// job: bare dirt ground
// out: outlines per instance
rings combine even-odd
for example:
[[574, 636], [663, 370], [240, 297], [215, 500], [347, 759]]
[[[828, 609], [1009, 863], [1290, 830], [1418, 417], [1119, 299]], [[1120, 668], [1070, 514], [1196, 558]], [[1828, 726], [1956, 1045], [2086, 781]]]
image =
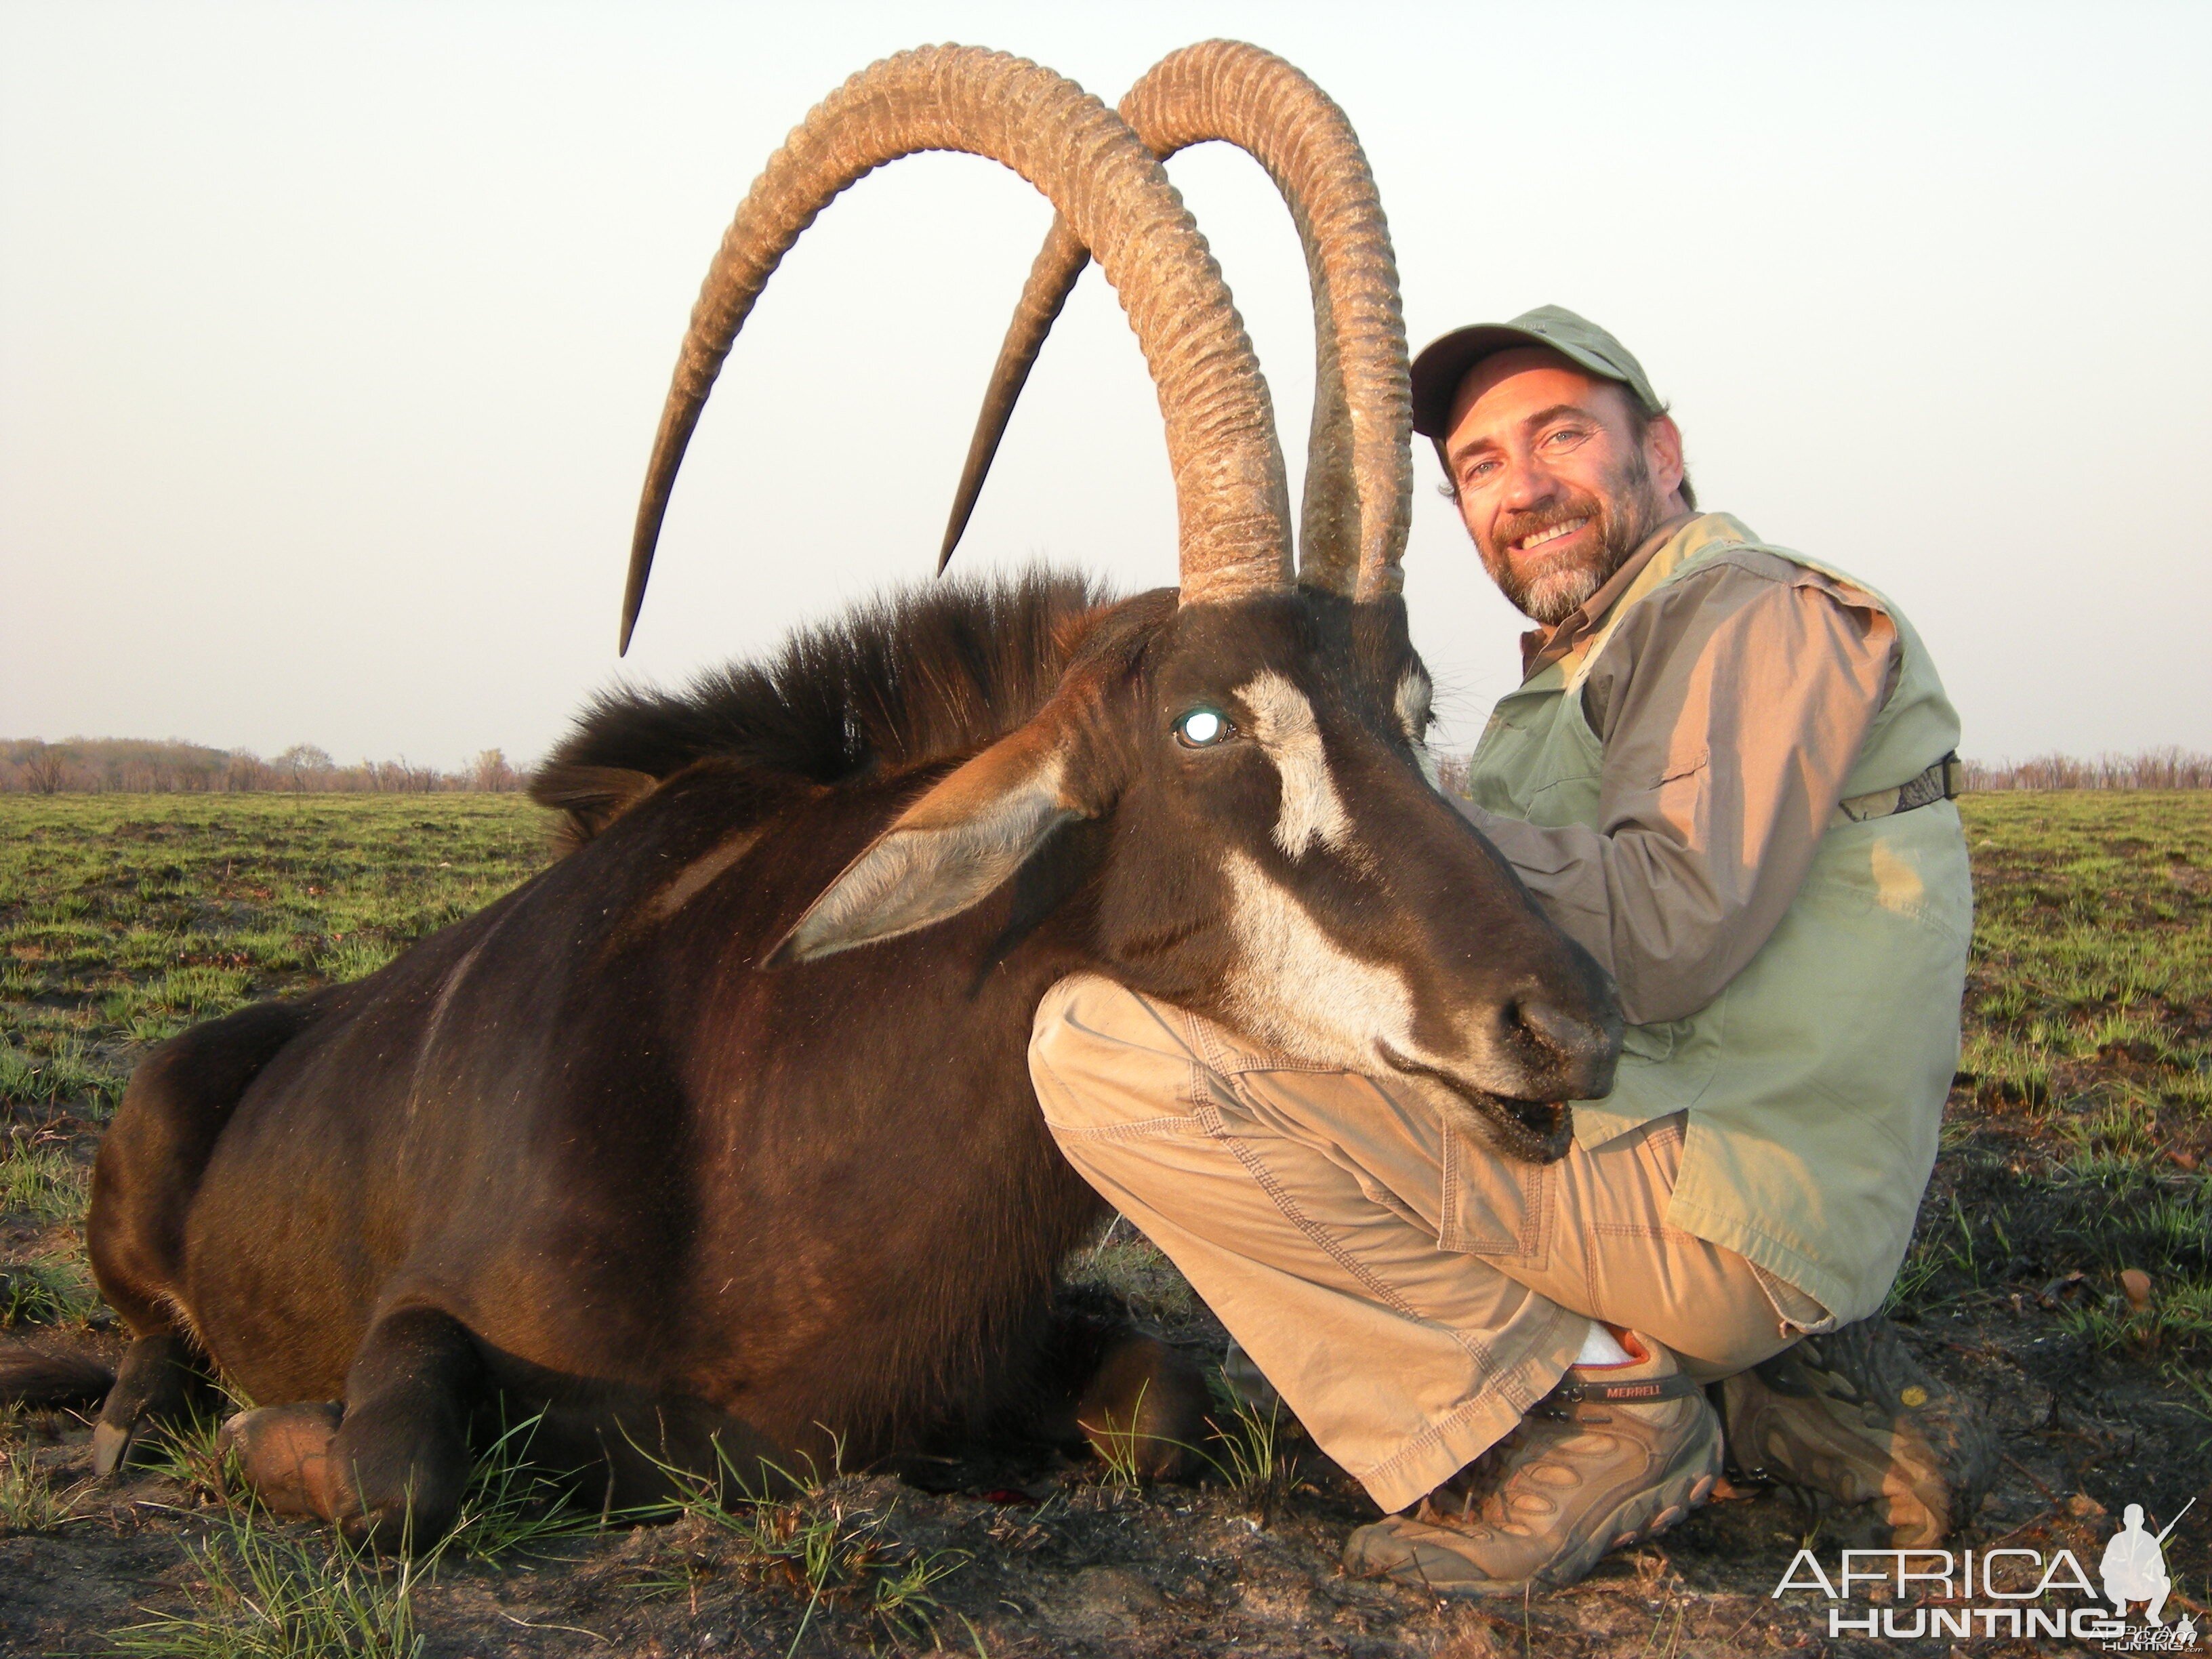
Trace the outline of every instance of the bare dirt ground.
[[[764, 1550], [757, 1528], [732, 1528], [705, 1515], [549, 1542], [489, 1560], [454, 1559], [411, 1589], [411, 1630], [427, 1655], [763, 1655], [949, 1651], [1011, 1655], [1340, 1655], [1948, 1653], [1950, 1644], [1827, 1639], [1824, 1602], [1769, 1594], [1803, 1541], [1821, 1551], [1875, 1540], [1863, 1516], [1826, 1515], [1781, 1488], [1710, 1505], [1653, 1545], [1609, 1559], [1581, 1586], [1505, 1605], [1455, 1603], [1344, 1576], [1336, 1559], [1346, 1531], [1374, 1516], [1370, 1505], [1291, 1431], [1281, 1450], [1292, 1467], [1279, 1494], [1213, 1480], [1139, 1491], [1091, 1462], [908, 1472], [929, 1486], [960, 1480], [966, 1489], [937, 1493], [885, 1471], [835, 1478], [790, 1509], [793, 1534], [827, 1517], [880, 1547], [857, 1571], [842, 1565], [816, 1596], [804, 1561]], [[2018, 1320], [1923, 1319], [1911, 1336], [1933, 1370], [1987, 1399], [2003, 1433], [2005, 1471], [1968, 1541], [2073, 1550], [2092, 1570], [2122, 1504], [2143, 1500], [2161, 1516], [2212, 1486], [2212, 1456], [2186, 1394]], [[0, 1539], [0, 1652], [111, 1652], [114, 1633], [159, 1613], [225, 1612], [194, 1549], [231, 1537], [232, 1510], [210, 1488], [152, 1474], [106, 1489], [88, 1486], [88, 1435], [75, 1418], [56, 1413], [22, 1426], [40, 1470], [55, 1488], [82, 1492], [75, 1519], [46, 1532]], [[910, 1559], [945, 1572], [902, 1607], [879, 1613], [878, 1589]], [[319, 1560], [328, 1547], [314, 1528], [270, 1526]], [[2174, 1560], [2203, 1590], [2203, 1551]], [[1978, 1650], [2076, 1651], [2043, 1642]], [[1194, 1338], [1203, 1320], [1174, 1322]]]
[[[836, 1474], [794, 1500], [727, 1509], [699, 1503], [668, 1522], [528, 1538], [538, 1509], [487, 1494], [482, 1526], [426, 1567], [355, 1561], [316, 1529], [249, 1516], [202, 1445], [118, 1485], [93, 1485], [83, 1419], [52, 1412], [0, 1419], [0, 1654], [830, 1655], [933, 1651], [988, 1655], [1614, 1655], [2057, 1653], [2097, 1651], [2096, 1641], [1833, 1638], [1816, 1594], [1771, 1594], [1803, 1545], [1833, 1568], [1838, 1548], [1876, 1541], [1867, 1516], [1825, 1512], [1782, 1487], [1710, 1504], [1657, 1541], [1607, 1559], [1582, 1585], [1512, 1602], [1455, 1603], [1342, 1574], [1337, 1553], [1370, 1506], [1287, 1425], [1273, 1440], [1274, 1470], [1250, 1468], [1269, 1448], [1249, 1432], [1212, 1449], [1224, 1468], [1195, 1485], [1138, 1487], [1097, 1464], [1042, 1454]], [[2169, 1613], [2203, 1612], [2212, 1566], [2212, 797], [1988, 797], [1967, 802], [1982, 901], [1966, 1046], [1937, 1171], [1893, 1307], [1908, 1341], [1934, 1371], [1986, 1401], [2005, 1453], [1997, 1486], [1957, 1547], [2070, 1549], [2092, 1573], [2124, 1504], [2140, 1502], [2160, 1526], [2199, 1498], [2166, 1547], [2178, 1589]], [[49, 966], [66, 955], [47, 897], [0, 872], [1, 959], [39, 969], [1, 981], [7, 1185], [0, 1188], [0, 1339], [114, 1352], [121, 1340], [71, 1269], [81, 1246], [68, 1182], [88, 1161], [106, 1109], [96, 1085], [39, 1091], [38, 1044], [80, 1000], [98, 1017], [69, 1028], [78, 1064], [94, 1070], [130, 1047], [103, 1034], [131, 1014], [113, 987]], [[1127, 1233], [1070, 1265], [1169, 1338], [1218, 1356], [1223, 1334], [1169, 1266]], [[266, 988], [241, 950], [235, 996]]]

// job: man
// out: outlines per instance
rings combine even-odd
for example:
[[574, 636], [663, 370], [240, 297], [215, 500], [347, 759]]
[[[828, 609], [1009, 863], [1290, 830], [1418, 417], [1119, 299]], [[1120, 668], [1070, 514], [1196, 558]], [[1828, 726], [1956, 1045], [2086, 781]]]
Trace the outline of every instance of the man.
[[1956, 1056], [1972, 890], [1949, 778], [1958, 723], [1920, 641], [1892, 604], [1860, 583], [1695, 507], [1679, 433], [1636, 361], [1609, 333], [1548, 307], [1439, 338], [1413, 364], [1414, 428], [1434, 441], [1462, 520], [1490, 575], [1539, 626], [1523, 640], [1525, 681], [1499, 704], [1472, 760], [1467, 812], [1553, 918], [1613, 975], [1628, 1026], [1614, 1092], [1575, 1106], [1574, 1144], [1553, 1166], [1516, 1165], [1458, 1137], [1418, 1081], [1313, 1071], [1093, 975], [1063, 981], [1039, 1009], [1030, 1060], [1044, 1115], [1071, 1162], [1175, 1261], [1316, 1440], [1390, 1514], [1352, 1534], [1347, 1567], [1476, 1595], [1572, 1582], [1607, 1550], [1667, 1527], [1705, 1498], [1723, 1469], [1723, 1419], [1735, 1466], [1881, 1509], [1897, 1546], [1930, 1545], [1969, 1515], [1993, 1462], [1988, 1435], [1963, 1400], [1921, 1371], [1878, 1314], [1907, 1243]]

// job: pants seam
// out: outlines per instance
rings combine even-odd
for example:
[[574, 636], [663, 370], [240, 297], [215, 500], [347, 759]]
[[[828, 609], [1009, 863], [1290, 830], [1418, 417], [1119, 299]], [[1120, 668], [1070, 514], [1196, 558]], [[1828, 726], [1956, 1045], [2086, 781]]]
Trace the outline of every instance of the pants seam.
[[1177, 1116], [1150, 1118], [1130, 1123], [1095, 1126], [1072, 1126], [1045, 1120], [1056, 1138], [1079, 1140], [1115, 1140], [1152, 1138], [1190, 1133], [1190, 1120]]
[[[1524, 1419], [1543, 1390], [1524, 1389], [1515, 1386], [1516, 1372], [1508, 1371], [1479, 1387], [1462, 1404], [1406, 1442], [1398, 1450], [1357, 1477], [1370, 1488], [1387, 1481], [1392, 1472], [1449, 1440], [1453, 1432], [1499, 1407], [1514, 1419]], [[1553, 1324], [1559, 1316], [1578, 1318], [1555, 1306]]]
[[[1446, 1442], [1454, 1431], [1492, 1408], [1493, 1395], [1481, 1392], [1468, 1398], [1439, 1421], [1432, 1422], [1389, 1456], [1359, 1476], [1364, 1486], [1387, 1482], [1393, 1472]], [[1525, 1417], [1528, 1407], [1512, 1400], [1501, 1389], [1493, 1398], [1508, 1410]]]
[[1242, 1139], [1231, 1133], [1217, 1106], [1210, 1102], [1199, 1106], [1198, 1120], [1209, 1134], [1223, 1142], [1285, 1218], [1378, 1301], [1405, 1317], [1443, 1330], [1476, 1363], [1475, 1394], [1487, 1391], [1501, 1370], [1486, 1346], [1443, 1322], [1427, 1319], [1400, 1293], [1370, 1271], [1304, 1212]]

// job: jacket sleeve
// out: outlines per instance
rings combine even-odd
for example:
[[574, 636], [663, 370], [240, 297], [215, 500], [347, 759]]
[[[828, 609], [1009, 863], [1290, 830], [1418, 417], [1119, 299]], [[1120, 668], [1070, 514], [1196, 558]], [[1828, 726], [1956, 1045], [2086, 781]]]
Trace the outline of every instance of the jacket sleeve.
[[1668, 584], [1628, 611], [1583, 682], [1584, 710], [1603, 746], [1598, 824], [1543, 827], [1455, 802], [1514, 866], [1544, 910], [1614, 975], [1627, 1020], [1641, 1024], [1686, 1018], [1711, 1002], [1765, 941], [1802, 884], [1862, 745], [1893, 684], [1899, 648], [1895, 625], [1872, 595], [1771, 555], [1747, 555]]

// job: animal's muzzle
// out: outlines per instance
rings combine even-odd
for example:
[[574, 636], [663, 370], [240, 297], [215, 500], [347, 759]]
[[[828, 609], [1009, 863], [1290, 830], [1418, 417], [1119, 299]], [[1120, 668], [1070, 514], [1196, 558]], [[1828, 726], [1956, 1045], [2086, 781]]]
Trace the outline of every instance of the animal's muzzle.
[[1501, 1011], [1510, 1053], [1526, 1075], [1526, 1085], [1516, 1093], [1545, 1100], [1595, 1099], [1610, 1092], [1623, 1030], [1618, 1012], [1608, 998], [1590, 1007], [1577, 1009], [1537, 993], [1512, 999]]

